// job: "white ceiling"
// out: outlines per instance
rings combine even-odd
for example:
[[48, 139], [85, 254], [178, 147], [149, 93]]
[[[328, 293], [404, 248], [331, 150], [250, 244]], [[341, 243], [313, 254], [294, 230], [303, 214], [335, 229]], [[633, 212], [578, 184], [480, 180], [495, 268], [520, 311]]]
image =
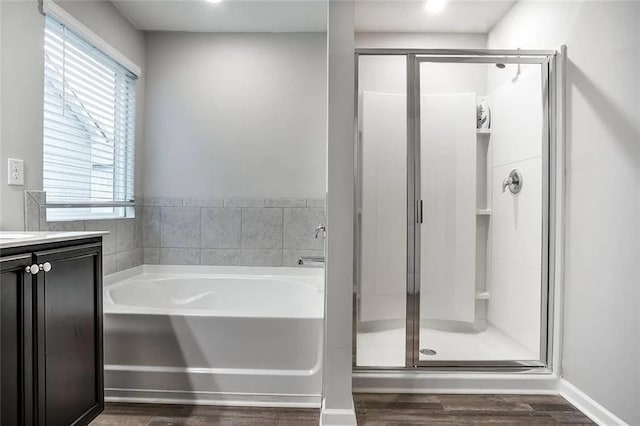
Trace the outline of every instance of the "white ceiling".
[[326, 32], [326, 2], [317, 0], [286, 0], [282, 1], [262, 0], [224, 0], [219, 3], [210, 3], [204, 0], [111, 0], [124, 16], [126, 16], [135, 27], [141, 30], [158, 31], [223, 32]]
[[[326, 32], [326, 1], [319, 0], [224, 0], [220, 3], [210, 3], [204, 0], [112, 0], [116, 7], [140, 30], [159, 31], [220, 32]], [[356, 32], [432, 32], [487, 33], [517, 0], [451, 0], [443, 12], [431, 14], [425, 10], [424, 0], [356, 0]]]
[[450, 0], [444, 10], [436, 14], [427, 13], [424, 1], [410, 1], [399, 0], [395, 1], [364, 1], [356, 3], [356, 15], [355, 19], [356, 31], [361, 32], [394, 32], [487, 33], [502, 17], [509, 10], [516, 0]]

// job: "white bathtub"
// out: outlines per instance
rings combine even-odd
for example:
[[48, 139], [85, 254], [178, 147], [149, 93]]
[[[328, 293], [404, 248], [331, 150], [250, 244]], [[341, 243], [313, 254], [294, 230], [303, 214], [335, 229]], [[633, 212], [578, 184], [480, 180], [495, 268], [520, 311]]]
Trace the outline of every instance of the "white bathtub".
[[270, 406], [299, 406], [316, 407], [320, 405], [322, 337], [324, 297], [323, 270], [308, 268], [284, 268], [146, 265], [105, 277], [104, 302], [105, 392], [108, 400], [115, 401], [236, 404]]

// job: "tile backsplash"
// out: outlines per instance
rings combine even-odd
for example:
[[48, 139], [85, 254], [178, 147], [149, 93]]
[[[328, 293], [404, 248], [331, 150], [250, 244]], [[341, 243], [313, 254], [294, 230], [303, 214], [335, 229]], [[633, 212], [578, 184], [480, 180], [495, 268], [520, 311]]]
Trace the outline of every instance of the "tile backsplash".
[[145, 197], [140, 205], [136, 207], [136, 218], [122, 219], [53, 222], [46, 222], [45, 195], [44, 191], [25, 191], [25, 230], [30, 231], [48, 230], [71, 231], [95, 230], [110, 231], [103, 239], [103, 266], [105, 275], [143, 264], [164, 264], [187, 265], [193, 264], [239, 266], [296, 266], [299, 256], [323, 256], [324, 238], [315, 239], [314, 228], [324, 221], [324, 198], [224, 198], [202, 197]]
[[143, 261], [147, 264], [192, 264], [248, 266], [296, 266], [299, 256], [322, 256], [324, 239], [315, 237], [314, 230], [317, 225], [324, 222], [324, 199], [300, 198], [212, 198], [148, 197], [143, 199], [142, 214], [142, 235]]
[[25, 231], [108, 231], [110, 234], [103, 236], [103, 274], [108, 274], [141, 265], [143, 260], [141, 216], [139, 207], [136, 208], [136, 218], [98, 220], [72, 221], [46, 222], [45, 191], [25, 191]]

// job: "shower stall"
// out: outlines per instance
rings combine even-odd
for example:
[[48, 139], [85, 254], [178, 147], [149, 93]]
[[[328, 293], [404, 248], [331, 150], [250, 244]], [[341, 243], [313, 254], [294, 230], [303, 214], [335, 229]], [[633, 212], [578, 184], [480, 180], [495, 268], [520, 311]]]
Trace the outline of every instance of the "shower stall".
[[355, 240], [356, 259], [354, 297], [354, 369], [400, 369], [413, 368], [511, 370], [543, 370], [551, 364], [553, 278], [549, 272], [553, 257], [554, 127], [556, 52], [517, 50], [426, 50], [364, 49], [356, 51], [356, 177]]

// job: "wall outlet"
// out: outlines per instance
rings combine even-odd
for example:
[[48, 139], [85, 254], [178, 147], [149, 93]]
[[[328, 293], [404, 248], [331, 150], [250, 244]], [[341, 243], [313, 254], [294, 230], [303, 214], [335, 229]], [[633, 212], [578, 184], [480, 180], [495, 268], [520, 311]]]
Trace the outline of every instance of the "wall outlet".
[[24, 161], [19, 159], [15, 159], [9, 158], [8, 161], [8, 185], [24, 185]]

